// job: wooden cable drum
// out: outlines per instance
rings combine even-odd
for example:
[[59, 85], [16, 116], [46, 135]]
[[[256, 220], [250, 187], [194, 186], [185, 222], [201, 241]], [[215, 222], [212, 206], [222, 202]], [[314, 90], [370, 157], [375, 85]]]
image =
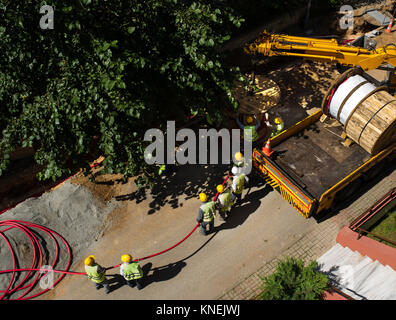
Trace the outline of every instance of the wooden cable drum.
[[347, 71], [340, 76], [332, 85], [328, 91], [322, 103], [322, 109], [325, 114], [337, 119], [340, 123], [344, 125], [344, 131], [349, 138], [358, 144], [371, 155], [375, 155], [391, 144], [396, 141], [396, 98], [391, 95], [386, 91], [387, 87], [376, 87], [364, 73], [361, 69], [355, 68]]

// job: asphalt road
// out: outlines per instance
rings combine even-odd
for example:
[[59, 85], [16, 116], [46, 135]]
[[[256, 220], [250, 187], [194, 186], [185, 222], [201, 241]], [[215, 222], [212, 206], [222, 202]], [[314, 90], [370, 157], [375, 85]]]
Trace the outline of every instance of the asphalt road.
[[[96, 290], [92, 282], [82, 276], [68, 276], [50, 292], [40, 297], [40, 299], [143, 299], [156, 300], [179, 299], [216, 299], [235, 284], [257, 270], [262, 265], [276, 256], [317, 224], [314, 219], [305, 219], [294, 209], [275, 191], [268, 187], [260, 186], [245, 190], [245, 199], [242, 205], [233, 209], [232, 215], [225, 223], [217, 217], [213, 233], [202, 237], [198, 229], [181, 245], [164, 254], [139, 262], [145, 273], [143, 281], [144, 287], [141, 291], [124, 285], [120, 280], [118, 267], [107, 272], [111, 284], [112, 292], [106, 296], [104, 289]], [[148, 198], [139, 203], [132, 201], [125, 201], [115, 214], [113, 224], [100, 240], [87, 246], [86, 254], [94, 254], [99, 264], [106, 267], [118, 264], [123, 253], [131, 253], [135, 259], [166, 249], [179, 241], [192, 230], [196, 224], [195, 220], [200, 202], [194, 197], [179, 198], [178, 206], [170, 200], [154, 213], [148, 214], [152, 206], [152, 198]], [[75, 271], [83, 271], [83, 259], [74, 266]]]

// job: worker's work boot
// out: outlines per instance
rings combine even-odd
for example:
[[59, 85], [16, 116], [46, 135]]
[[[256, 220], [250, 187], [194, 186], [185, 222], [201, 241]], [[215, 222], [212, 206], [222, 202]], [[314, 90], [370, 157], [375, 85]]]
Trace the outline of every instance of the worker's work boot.
[[139, 290], [143, 289], [143, 287], [140, 281], [138, 280], [136, 280], [136, 285], [138, 290]]
[[111, 290], [110, 289], [109, 285], [107, 283], [103, 285], [105, 289], [105, 293], [108, 294], [109, 294]]

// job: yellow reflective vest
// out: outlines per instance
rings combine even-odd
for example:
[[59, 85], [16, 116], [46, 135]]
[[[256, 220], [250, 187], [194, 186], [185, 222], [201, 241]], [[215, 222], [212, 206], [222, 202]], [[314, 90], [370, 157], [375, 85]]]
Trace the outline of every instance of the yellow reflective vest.
[[139, 262], [130, 262], [132, 263], [125, 264], [123, 270], [123, 275], [126, 280], [134, 280], [139, 279], [143, 277], [143, 272], [141, 268], [138, 263]]
[[219, 195], [219, 202], [224, 206], [219, 210], [222, 212], [228, 211], [229, 207], [233, 204], [232, 197], [231, 193], [229, 189], [228, 188], [225, 192]]
[[85, 271], [87, 274], [89, 279], [93, 281], [93, 282], [100, 283], [104, 281], [105, 279], [105, 272], [98, 272], [99, 266], [98, 264], [95, 264], [91, 266], [85, 266]]
[[235, 182], [235, 186], [234, 193], [237, 194], [242, 194], [244, 188], [245, 180], [245, 174], [240, 174], [240, 175], [236, 177]]
[[203, 222], [210, 222], [214, 219], [216, 214], [215, 207], [215, 203], [212, 201], [208, 202], [207, 202], [201, 205], [201, 207], [200, 207], [204, 214], [203, 215]]
[[244, 139], [246, 139], [248, 141], [256, 141], [259, 137], [257, 132], [255, 128], [255, 126], [245, 126], [244, 129]]

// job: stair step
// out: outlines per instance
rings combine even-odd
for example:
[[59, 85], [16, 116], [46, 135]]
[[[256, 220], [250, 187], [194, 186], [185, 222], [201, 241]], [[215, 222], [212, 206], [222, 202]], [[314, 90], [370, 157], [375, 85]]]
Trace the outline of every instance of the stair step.
[[356, 299], [367, 299], [371, 300], [384, 299], [396, 299], [396, 271], [388, 266], [384, 266], [377, 260], [374, 261], [367, 256], [363, 256], [356, 251], [353, 251], [346, 247], [342, 247], [340, 244], [336, 244], [317, 260], [319, 264], [320, 271], [327, 273], [335, 285], [341, 288], [341, 290], [350, 295]]

